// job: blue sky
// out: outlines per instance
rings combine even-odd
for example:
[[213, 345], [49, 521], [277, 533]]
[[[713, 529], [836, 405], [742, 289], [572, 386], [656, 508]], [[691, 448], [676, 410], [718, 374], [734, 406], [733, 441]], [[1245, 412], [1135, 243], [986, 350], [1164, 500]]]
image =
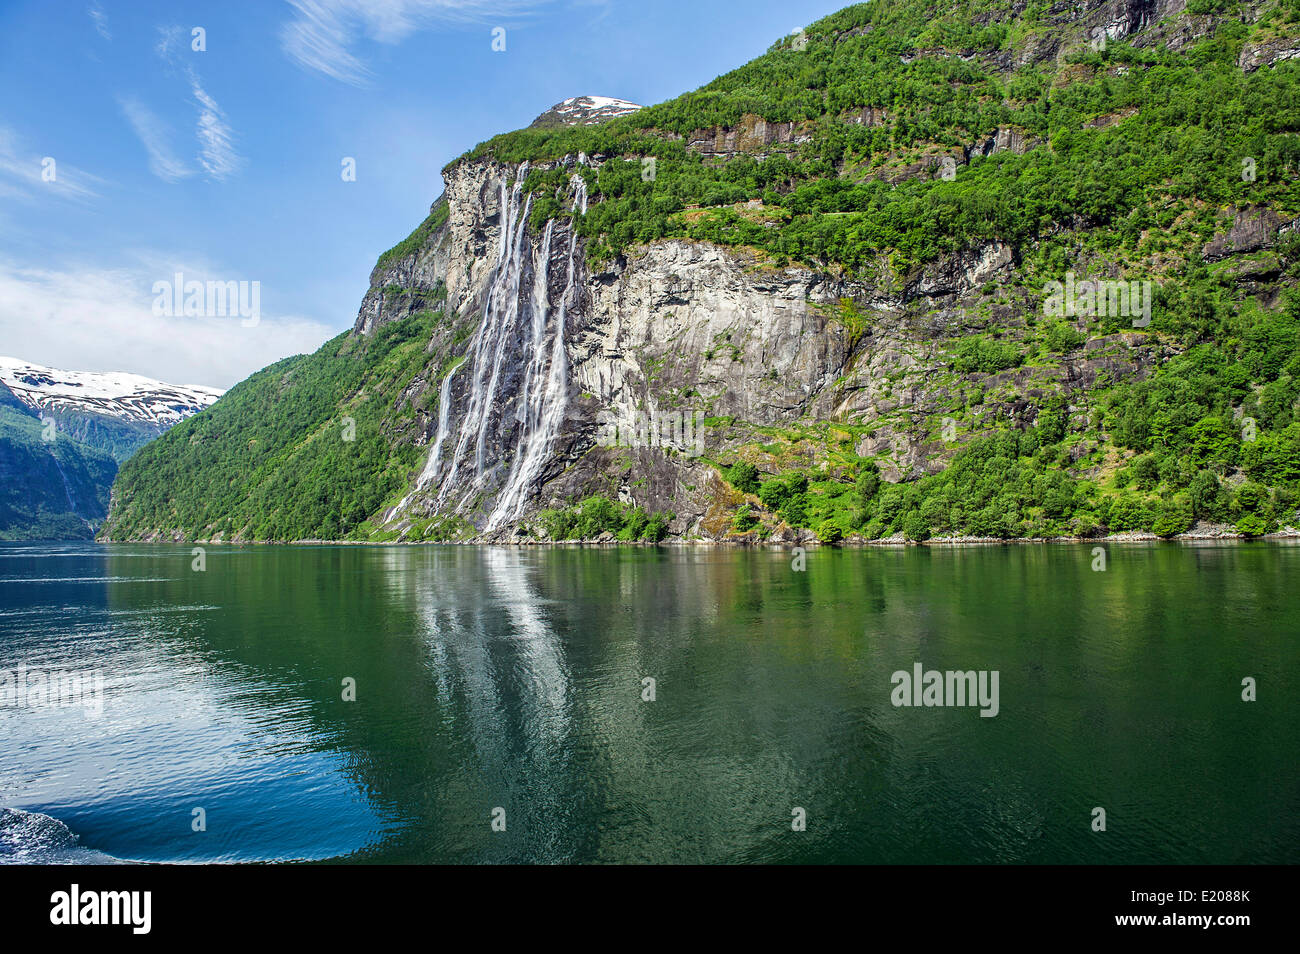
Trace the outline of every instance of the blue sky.
[[[442, 189], [441, 167], [479, 141], [524, 125], [557, 101], [576, 95], [605, 95], [650, 105], [691, 89], [763, 52], [777, 38], [845, 4], [780, 0], [268, 0], [201, 3], [97, 0], [0, 0], [0, 218], [0, 352], [40, 364], [80, 370], [125, 370], [169, 381], [227, 387], [281, 356], [311, 350], [352, 324], [376, 257], [412, 231]], [[260, 319], [155, 315], [154, 284], [179, 272], [188, 280], [260, 282]], [[356, 182], [341, 177], [344, 156], [356, 160]], [[492, 50], [493, 31], [505, 28], [505, 52]], [[195, 28], [201, 28], [204, 50], [196, 51]]]

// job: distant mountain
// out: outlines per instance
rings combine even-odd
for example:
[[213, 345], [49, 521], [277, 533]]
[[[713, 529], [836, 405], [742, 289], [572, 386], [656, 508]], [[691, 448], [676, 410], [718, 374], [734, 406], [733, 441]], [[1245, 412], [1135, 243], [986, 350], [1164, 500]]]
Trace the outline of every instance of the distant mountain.
[[30, 414], [30, 409], [5, 385], [0, 382], [0, 408], [11, 408], [21, 412]]
[[43, 409], [60, 408], [155, 424], [168, 427], [214, 403], [224, 391], [197, 385], [173, 385], [138, 375], [121, 372], [93, 372], [60, 370], [32, 364], [10, 357], [0, 356], [0, 380], [29, 407]]
[[582, 125], [595, 125], [617, 117], [632, 114], [642, 109], [640, 105], [625, 100], [600, 96], [579, 96], [567, 99], [553, 106], [541, 115], [531, 124], [532, 128], [565, 125], [573, 126]]
[[127, 459], [135, 450], [180, 421], [213, 404], [223, 391], [198, 385], [173, 385], [129, 373], [68, 371], [31, 364], [15, 358], [0, 356], [0, 380], [25, 406], [54, 419], [58, 428], [73, 439], [110, 453], [119, 464]]
[[0, 383], [0, 541], [43, 539], [90, 539], [107, 512], [110, 487], [118, 466], [110, 455], [77, 442], [42, 423], [37, 413], [22, 403], [6, 386]]
[[200, 386], [174, 386], [132, 374], [60, 371], [0, 356], [0, 540], [91, 539], [107, 513], [110, 489], [118, 468], [134, 451], [178, 422], [211, 405], [223, 392]]

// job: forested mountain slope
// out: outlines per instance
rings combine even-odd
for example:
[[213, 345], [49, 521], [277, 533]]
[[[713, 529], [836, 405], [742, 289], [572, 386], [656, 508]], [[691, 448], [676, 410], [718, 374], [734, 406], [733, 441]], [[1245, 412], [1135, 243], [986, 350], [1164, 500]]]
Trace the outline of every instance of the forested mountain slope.
[[109, 454], [76, 441], [42, 420], [4, 385], [0, 382], [0, 541], [92, 538], [107, 512], [109, 488], [117, 466]]
[[1264, 534], [1295, 524], [1300, 482], [1300, 188], [1300, 0], [1116, 0], [1080, 3], [884, 0], [850, 7], [775, 43], [767, 53], [695, 92], [596, 124], [549, 121], [483, 143], [444, 169], [446, 191], [414, 234], [379, 259], [353, 331], [312, 356], [280, 362], [146, 448], [122, 469], [106, 534], [109, 538], [503, 540], [587, 538], [822, 539], [1091, 536], [1119, 532]]

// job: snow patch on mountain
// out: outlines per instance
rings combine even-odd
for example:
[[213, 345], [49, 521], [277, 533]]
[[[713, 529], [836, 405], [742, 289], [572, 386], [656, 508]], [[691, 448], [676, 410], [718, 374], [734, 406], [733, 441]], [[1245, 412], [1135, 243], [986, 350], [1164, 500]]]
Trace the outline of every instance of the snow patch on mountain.
[[639, 105], [619, 98], [600, 96], [578, 96], [569, 98], [553, 106], [534, 121], [533, 126], [556, 125], [591, 125], [601, 123], [617, 117], [634, 113], [643, 108]]
[[11, 357], [0, 356], [0, 380], [27, 406], [37, 410], [47, 409], [105, 415], [122, 420], [143, 422], [167, 428], [213, 404], [224, 392], [218, 389], [196, 385], [173, 385], [126, 372], [91, 372], [59, 370], [31, 364]]

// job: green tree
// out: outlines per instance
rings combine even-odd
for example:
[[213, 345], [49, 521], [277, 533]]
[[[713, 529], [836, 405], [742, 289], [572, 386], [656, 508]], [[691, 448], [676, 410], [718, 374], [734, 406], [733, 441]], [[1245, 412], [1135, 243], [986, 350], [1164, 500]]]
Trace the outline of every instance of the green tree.
[[1153, 532], [1163, 537], [1171, 537], [1188, 531], [1194, 523], [1193, 507], [1191, 495], [1187, 493], [1179, 493], [1163, 500], [1158, 507], [1152, 527]]
[[727, 479], [734, 487], [744, 493], [751, 494], [758, 493], [760, 486], [757, 468], [751, 463], [742, 461], [733, 465], [728, 472]]

